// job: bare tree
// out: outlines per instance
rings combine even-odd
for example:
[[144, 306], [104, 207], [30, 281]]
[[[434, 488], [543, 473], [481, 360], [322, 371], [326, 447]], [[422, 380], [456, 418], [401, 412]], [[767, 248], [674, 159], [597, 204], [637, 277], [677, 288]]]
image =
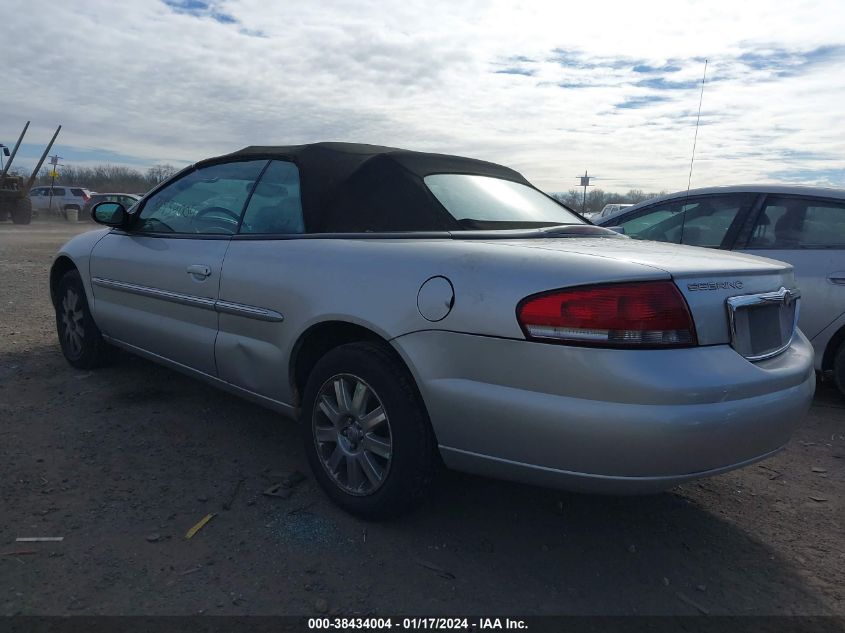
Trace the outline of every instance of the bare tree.
[[[178, 168], [168, 164], [156, 165], [148, 169], [146, 173], [126, 166], [104, 164], [87, 167], [78, 167], [71, 165], [66, 165], [59, 168], [57, 177], [54, 184], [68, 186], [74, 185], [87, 188], [92, 191], [105, 192], [117, 192], [142, 194], [178, 172]], [[51, 184], [50, 167], [45, 167], [39, 173], [37, 180], [38, 185], [47, 185]]]
[[584, 208], [583, 189], [571, 189], [566, 192], [555, 192], [550, 195], [568, 207], [579, 212], [596, 213], [600, 211], [608, 204], [635, 204], [666, 193], [662, 191], [657, 193], [647, 193], [640, 189], [632, 189], [625, 193], [608, 192], [598, 188], [588, 190], [586, 201], [586, 207]]
[[[85, 187], [92, 191], [134, 193], [143, 194], [180, 171], [171, 164], [157, 164], [150, 167], [144, 172], [126, 166], [103, 164], [87, 167], [78, 167], [67, 165], [60, 167], [55, 181], [56, 185]], [[600, 211], [606, 204], [617, 203], [638, 203], [666, 192], [647, 193], [640, 189], [631, 189], [625, 193], [608, 192], [596, 187], [587, 192], [586, 209], [583, 209], [583, 189], [573, 188], [563, 192], [556, 192], [549, 194], [566, 206], [578, 212], [594, 213]], [[50, 167], [45, 167], [38, 173], [37, 184], [42, 186], [51, 184]]]
[[577, 189], [571, 189], [566, 192], [557, 192], [550, 195], [566, 206], [574, 210], [579, 211], [581, 210], [582, 195]]
[[169, 164], [159, 164], [151, 167], [147, 170], [147, 177], [151, 184], [155, 185], [161, 183], [177, 173], [177, 168]]

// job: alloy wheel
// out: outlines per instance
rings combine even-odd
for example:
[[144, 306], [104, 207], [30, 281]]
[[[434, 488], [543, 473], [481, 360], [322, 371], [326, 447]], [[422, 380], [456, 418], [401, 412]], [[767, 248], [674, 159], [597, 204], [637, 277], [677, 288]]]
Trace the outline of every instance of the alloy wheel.
[[351, 374], [338, 374], [328, 379], [318, 391], [311, 425], [318, 456], [323, 467], [336, 484], [347, 493], [358, 496], [371, 495], [382, 486], [389, 472], [392, 459], [392, 437], [389, 419], [380, 399], [373, 389], [361, 378]]
[[62, 300], [61, 311], [62, 337], [71, 356], [77, 357], [82, 353], [84, 336], [83, 317], [83, 312], [80, 297], [74, 289], [68, 288]]

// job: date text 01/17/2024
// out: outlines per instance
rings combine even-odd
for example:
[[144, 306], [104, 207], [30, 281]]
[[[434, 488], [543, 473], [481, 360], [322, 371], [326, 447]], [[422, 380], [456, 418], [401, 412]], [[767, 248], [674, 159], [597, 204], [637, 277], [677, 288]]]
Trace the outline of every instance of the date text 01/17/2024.
[[337, 617], [333, 618], [308, 618], [308, 630], [324, 630], [355, 629], [376, 631], [397, 629], [402, 630], [524, 630], [528, 628], [524, 620], [519, 619], [505, 618], [418, 617], [392, 618], [346, 618]]

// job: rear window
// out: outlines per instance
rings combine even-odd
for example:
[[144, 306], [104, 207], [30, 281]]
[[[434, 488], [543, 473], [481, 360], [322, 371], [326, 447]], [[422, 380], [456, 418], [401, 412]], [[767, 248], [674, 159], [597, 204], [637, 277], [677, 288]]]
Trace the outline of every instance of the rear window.
[[435, 174], [424, 177], [424, 182], [433, 195], [462, 228], [468, 229], [525, 228], [566, 224], [584, 224], [583, 220], [555, 200], [530, 187], [520, 183], [486, 176], [463, 174]]

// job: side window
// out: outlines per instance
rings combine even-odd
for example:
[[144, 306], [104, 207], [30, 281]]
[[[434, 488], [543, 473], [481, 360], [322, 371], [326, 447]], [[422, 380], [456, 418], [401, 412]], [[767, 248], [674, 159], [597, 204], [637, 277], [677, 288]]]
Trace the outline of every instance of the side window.
[[53, 191], [53, 197], [64, 197], [65, 195], [65, 189], [63, 188], [55, 188], [54, 186]]
[[290, 162], [273, 160], [266, 170], [249, 201], [240, 230], [243, 234], [299, 234], [304, 232], [304, 226], [302, 210], [298, 167]]
[[717, 248], [731, 246], [725, 242], [732, 228], [738, 226], [753, 201], [753, 194], [729, 194], [685, 199], [681, 198], [654, 206], [630, 219], [619, 224], [625, 228], [626, 234], [637, 239], [646, 239], [706, 247]]
[[72, 188], [71, 191], [72, 195], [78, 197], [83, 197], [84, 193], [82, 189], [74, 188]]
[[667, 242], [680, 243], [681, 233], [680, 229], [682, 216], [681, 212], [683, 207], [681, 201], [672, 201], [662, 203], [631, 215], [626, 219], [619, 221], [618, 225], [625, 229], [625, 234], [635, 239], [654, 240]]
[[42, 195], [43, 191], [43, 189], [39, 188], [35, 188], [30, 191], [30, 197], [37, 197]]
[[801, 248], [845, 248], [845, 204], [811, 199], [769, 197], [758, 218], [749, 241], [748, 248], [780, 249]]
[[217, 164], [194, 170], [168, 185], [146, 200], [134, 227], [135, 231], [146, 233], [213, 234], [234, 234], [237, 230], [244, 204], [267, 160], [256, 160]]
[[682, 243], [692, 245], [715, 248], [724, 247], [729, 248], [732, 244], [726, 244], [726, 239], [732, 228], [737, 227], [753, 203], [754, 195], [741, 194], [704, 197], [694, 202], [690, 201], [685, 210], [685, 219], [682, 235]]

